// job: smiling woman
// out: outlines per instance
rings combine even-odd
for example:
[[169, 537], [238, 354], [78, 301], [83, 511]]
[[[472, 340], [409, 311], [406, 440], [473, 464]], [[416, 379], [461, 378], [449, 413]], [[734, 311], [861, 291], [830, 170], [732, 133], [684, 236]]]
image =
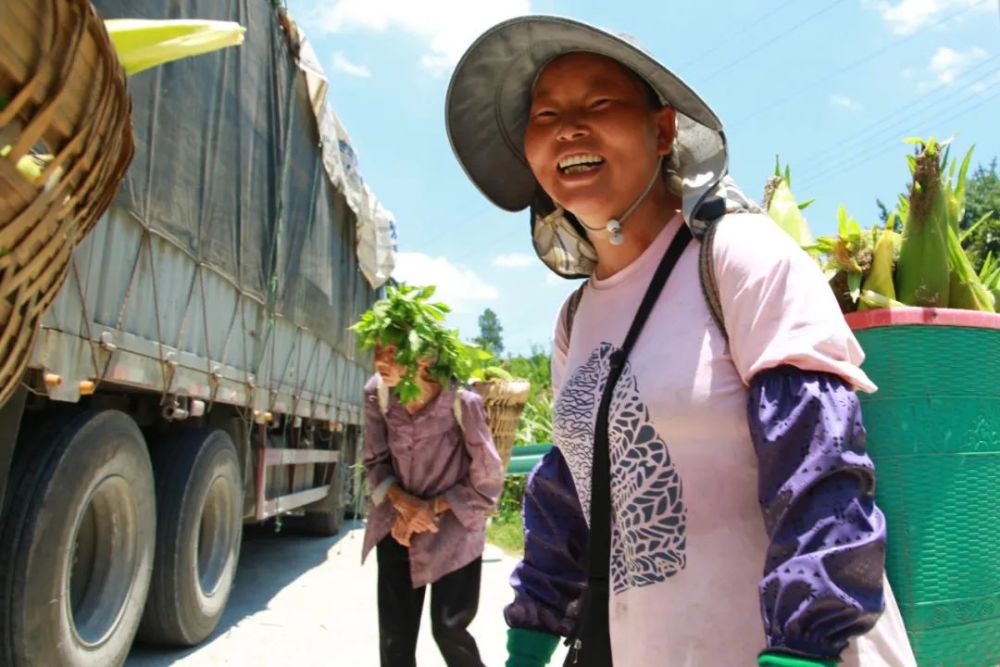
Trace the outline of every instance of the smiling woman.
[[696, 93], [651, 56], [624, 39], [565, 18], [529, 16], [496, 25], [474, 42], [456, 68], [449, 88], [446, 117], [453, 148], [468, 175], [495, 204], [512, 211], [530, 207], [535, 250], [547, 266], [562, 277], [587, 277], [558, 315], [552, 357], [553, 447], [528, 478], [524, 501], [525, 553], [513, 576], [515, 599], [507, 608], [509, 667], [546, 665], [560, 634], [572, 640], [568, 663], [594, 667], [677, 664], [792, 666], [820, 665], [909, 666], [914, 662], [892, 594], [883, 577], [885, 522], [873, 496], [874, 480], [855, 390], [875, 390], [860, 368], [863, 356], [817, 266], [727, 178], [728, 149], [720, 120]]

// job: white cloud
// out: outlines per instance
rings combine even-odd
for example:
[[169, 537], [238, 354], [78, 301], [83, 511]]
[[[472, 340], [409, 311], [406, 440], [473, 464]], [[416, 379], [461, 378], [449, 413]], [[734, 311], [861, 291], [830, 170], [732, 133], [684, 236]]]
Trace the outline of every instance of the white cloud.
[[945, 16], [954, 12], [970, 9], [977, 11], [990, 11], [995, 8], [995, 2], [991, 0], [899, 0], [895, 2], [880, 1], [875, 2], [867, 1], [867, 6], [874, 6], [894, 33], [902, 35], [911, 34], [929, 24], [936, 22]]
[[861, 104], [847, 96], [835, 94], [831, 96], [830, 100], [833, 105], [850, 111], [857, 111], [861, 109]]
[[445, 256], [433, 257], [419, 252], [400, 252], [397, 256], [397, 261], [393, 276], [396, 280], [418, 285], [437, 285], [435, 297], [445, 302], [457, 312], [463, 312], [471, 304], [496, 300], [500, 296], [497, 288], [485, 282], [470, 269], [454, 265]]
[[322, 0], [308, 18], [308, 22], [325, 32], [339, 32], [353, 30], [367, 30], [382, 32], [391, 29], [399, 29], [425, 40], [430, 51], [421, 58], [423, 66], [434, 69], [443, 69], [457, 62], [464, 51], [479, 34], [492, 25], [507, 18], [531, 13], [531, 0], [493, 0], [489, 1], [447, 0]]
[[522, 268], [532, 266], [536, 261], [534, 256], [524, 253], [513, 253], [511, 254], [499, 255], [493, 258], [492, 265], [499, 268]]
[[963, 70], [987, 57], [988, 53], [984, 49], [975, 47], [963, 52], [946, 47], [940, 47], [933, 55], [929, 64], [928, 69], [939, 84], [947, 85], [953, 83]]
[[371, 77], [371, 72], [367, 67], [353, 63], [341, 52], [336, 52], [333, 54], [332, 65], [333, 69], [347, 74], [354, 77], [367, 78]]

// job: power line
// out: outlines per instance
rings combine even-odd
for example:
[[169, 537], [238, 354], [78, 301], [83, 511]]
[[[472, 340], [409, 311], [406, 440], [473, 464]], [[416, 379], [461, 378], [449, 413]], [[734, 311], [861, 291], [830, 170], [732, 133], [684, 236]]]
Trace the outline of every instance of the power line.
[[752, 112], [736, 121], [732, 126], [738, 126], [773, 109], [784, 105], [791, 100], [801, 95], [804, 91], [814, 88], [818, 85], [829, 81], [845, 73], [868, 63], [876, 57], [919, 36], [922, 32], [938, 27], [973, 9], [976, 5], [971, 5], [955, 12], [936, 22], [926, 25], [920, 29], [906, 36], [890, 42], [874, 50], [858, 59], [818, 80], [813, 80], [789, 94], [765, 106], [760, 106]]
[[696, 63], [700, 63], [705, 56], [718, 51], [718, 44], [731, 42], [736, 38], [744, 36], [752, 29], [795, 2], [797, 0], [786, 0], [773, 9], [749, 24], [745, 25], [741, 25], [740, 29], [721, 40], [715, 39], [710, 40], [712, 45], [692, 58], [686, 61], [679, 66], [681, 70]]
[[[899, 138], [889, 141], [884, 141], [859, 154], [850, 156], [846, 159], [831, 165], [817, 173], [805, 179], [801, 189], [806, 190], [819, 182], [835, 171], [841, 175], [852, 171], [862, 164], [881, 156], [899, 144]], [[939, 123], [948, 121], [976, 110], [1000, 96], [1000, 80], [990, 88], [985, 91], [975, 93], [940, 114], [921, 122], [935, 122]], [[972, 100], [977, 102], [972, 105], [961, 109], [964, 104]], [[985, 96], [986, 92], [995, 91], [991, 94]]]
[[[951, 101], [956, 98], [940, 94], [956, 82], [938, 84], [931, 90], [912, 99], [852, 134], [848, 135], [827, 147], [809, 156], [805, 160], [799, 161], [797, 166], [808, 165], [820, 161], [833, 154], [842, 154], [852, 148], [854, 144], [862, 144], [867, 143], [885, 133], [889, 125], [898, 120], [900, 116], [907, 115], [902, 120], [909, 120], [914, 109], [923, 112]], [[963, 72], [958, 78], [962, 79], [997, 60], [996, 55]], [[963, 84], [969, 87], [996, 76], [998, 71], [990, 67], [985, 74]], [[932, 100], [927, 104], [922, 104], [926, 100]]]
[[834, 0], [819, 10], [808, 16], [791, 27], [780, 32], [757, 47], [743, 54], [726, 65], [707, 76], [699, 79], [700, 82], [707, 82], [728, 71], [734, 67], [744, 62], [750, 57], [772, 45], [782, 38], [788, 33], [794, 31], [824, 14], [843, 2], [843, 0]]

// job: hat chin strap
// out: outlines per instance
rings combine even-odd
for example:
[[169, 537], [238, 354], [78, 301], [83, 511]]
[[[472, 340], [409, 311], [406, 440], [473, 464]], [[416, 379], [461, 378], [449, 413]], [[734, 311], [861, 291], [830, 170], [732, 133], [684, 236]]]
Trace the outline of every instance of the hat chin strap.
[[613, 218], [607, 222], [604, 226], [596, 227], [592, 227], [588, 225], [581, 219], [578, 220], [585, 228], [591, 231], [596, 232], [604, 231], [610, 234], [610, 243], [617, 246], [624, 244], [624, 238], [622, 232], [622, 224], [638, 207], [646, 198], [649, 194], [662, 173], [662, 167], [664, 158], [661, 154], [658, 159], [657, 165], [652, 177], [643, 191], [638, 197], [625, 211], [622, 215], [617, 218]]

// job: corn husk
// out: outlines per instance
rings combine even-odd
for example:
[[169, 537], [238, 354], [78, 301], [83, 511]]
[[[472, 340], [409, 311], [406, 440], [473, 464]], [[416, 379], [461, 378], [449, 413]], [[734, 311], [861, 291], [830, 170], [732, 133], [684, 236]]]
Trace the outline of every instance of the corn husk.
[[949, 307], [987, 312], [995, 312], [994, 295], [984, 286], [963, 249], [958, 235], [953, 227], [947, 226], [949, 259], [951, 265]]
[[[862, 296], [867, 292], [879, 295], [890, 301], [895, 301], [896, 297], [894, 282], [894, 269], [897, 239], [897, 235], [892, 229], [894, 219], [890, 218], [886, 228], [882, 231], [873, 253], [871, 270], [865, 278], [862, 285]], [[874, 307], [886, 307], [884, 306], [872, 306], [870, 297], [868, 300], [861, 298], [858, 304], [858, 310], [864, 310]]]
[[989, 253], [980, 271], [979, 277], [985, 289], [989, 290], [994, 300], [994, 310], [1000, 313], [1000, 263]]
[[202, 54], [243, 43], [245, 28], [234, 22], [202, 20], [163, 20], [111, 19], [104, 22], [127, 75], [131, 75], [162, 64], [183, 58]]
[[814, 238], [804, 217], [801, 212], [813, 201], [809, 201], [799, 204], [796, 200], [791, 189], [791, 181], [790, 168], [787, 164], [783, 174], [780, 165], [777, 161], [774, 175], [765, 186], [763, 206], [771, 218], [794, 239], [800, 247], [808, 249], [815, 243]]
[[945, 190], [942, 186], [940, 145], [932, 139], [922, 144], [918, 154], [910, 159], [913, 180], [910, 190], [907, 212], [896, 270], [896, 284], [898, 300], [908, 305], [922, 307], [947, 307], [949, 302], [951, 279], [950, 274], [948, 240], [949, 218], [949, 205]]
[[888, 308], [905, 307], [905, 304], [870, 290], [862, 290], [860, 297], [860, 303], [864, 305], [866, 309], [877, 309]]
[[848, 215], [844, 206], [839, 206], [838, 211], [838, 235], [820, 237], [811, 249], [825, 256], [825, 262], [822, 267], [843, 312], [852, 312], [857, 309], [862, 287], [863, 277], [871, 270], [875, 240], [873, 233], [863, 230], [854, 218]]

